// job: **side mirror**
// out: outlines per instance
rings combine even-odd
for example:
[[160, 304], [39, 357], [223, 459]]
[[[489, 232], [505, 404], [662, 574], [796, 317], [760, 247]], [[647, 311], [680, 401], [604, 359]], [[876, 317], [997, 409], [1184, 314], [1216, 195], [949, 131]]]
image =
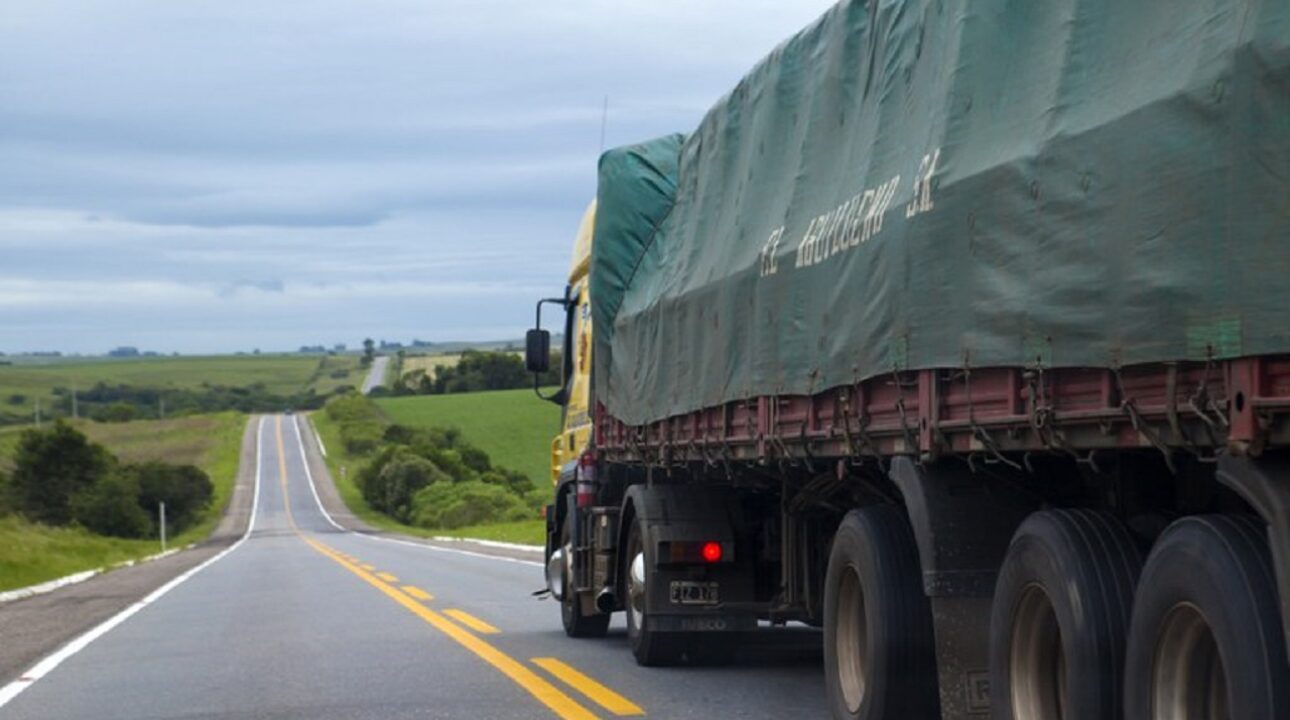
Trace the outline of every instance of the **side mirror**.
[[525, 364], [528, 371], [535, 374], [545, 373], [549, 370], [550, 362], [550, 332], [542, 329], [530, 329], [526, 334]]

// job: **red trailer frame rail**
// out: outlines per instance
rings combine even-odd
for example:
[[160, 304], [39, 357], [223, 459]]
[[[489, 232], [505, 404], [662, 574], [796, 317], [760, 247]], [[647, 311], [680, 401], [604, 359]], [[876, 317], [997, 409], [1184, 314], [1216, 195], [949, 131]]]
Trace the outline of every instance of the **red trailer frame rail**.
[[809, 395], [760, 396], [700, 410], [640, 426], [626, 425], [597, 404], [596, 433], [598, 450], [611, 462], [669, 463], [751, 461], [766, 463], [785, 458], [915, 455], [926, 460], [946, 453], [1016, 464], [1028, 452], [1062, 452], [1095, 462], [1097, 451], [1115, 448], [1155, 448], [1169, 459], [1175, 451], [1190, 452], [1207, 460], [1223, 449], [1234, 454], [1258, 455], [1267, 447], [1290, 445], [1290, 356], [1262, 356], [1223, 361], [1159, 363], [1118, 368], [970, 368], [899, 371]]

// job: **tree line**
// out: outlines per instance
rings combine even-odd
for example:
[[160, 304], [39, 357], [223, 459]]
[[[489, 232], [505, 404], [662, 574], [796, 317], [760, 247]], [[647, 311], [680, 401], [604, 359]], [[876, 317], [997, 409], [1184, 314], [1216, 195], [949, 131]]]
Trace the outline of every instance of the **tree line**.
[[[435, 368], [433, 375], [418, 371], [403, 373], [392, 388], [374, 390], [373, 395], [420, 395], [462, 393], [532, 387], [534, 383], [533, 375], [526, 370], [523, 359], [514, 353], [487, 351], [468, 350], [463, 352], [455, 365], [446, 365]], [[558, 385], [561, 380], [562, 355], [558, 351], [553, 354], [549, 370], [539, 376], [539, 384], [544, 387]]]

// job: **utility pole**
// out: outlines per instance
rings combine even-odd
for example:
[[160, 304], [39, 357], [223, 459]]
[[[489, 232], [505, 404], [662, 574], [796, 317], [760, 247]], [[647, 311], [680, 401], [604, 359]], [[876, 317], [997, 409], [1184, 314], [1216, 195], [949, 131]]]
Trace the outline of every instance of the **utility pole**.
[[159, 419], [165, 419], [165, 410], [164, 397], [159, 396]]
[[73, 384], [71, 401], [73, 419], [79, 419], [78, 408], [77, 387]]
[[35, 418], [35, 424], [38, 429], [41, 425], [41, 415], [40, 402], [39, 398], [36, 398], [35, 403], [35, 408], [34, 412]]

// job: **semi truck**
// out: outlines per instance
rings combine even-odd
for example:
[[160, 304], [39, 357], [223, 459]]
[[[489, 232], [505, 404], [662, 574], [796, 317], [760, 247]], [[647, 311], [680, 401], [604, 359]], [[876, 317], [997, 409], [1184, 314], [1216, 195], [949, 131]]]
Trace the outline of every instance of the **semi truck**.
[[746, 634], [798, 622], [821, 628], [828, 708], [835, 719], [1290, 719], [1290, 87], [1290, 3], [1276, 1], [1184, 2], [845, 0], [775, 50], [707, 113], [697, 130], [611, 150], [600, 157], [597, 195], [578, 229], [565, 293], [539, 302], [525, 362], [536, 373], [550, 364], [550, 324], [563, 333], [563, 386], [545, 396], [565, 408], [551, 451], [552, 501], [547, 509], [546, 579], [570, 638], [603, 636], [613, 613], [625, 611], [630, 652], [643, 667], [692, 662], [729, 651]]

